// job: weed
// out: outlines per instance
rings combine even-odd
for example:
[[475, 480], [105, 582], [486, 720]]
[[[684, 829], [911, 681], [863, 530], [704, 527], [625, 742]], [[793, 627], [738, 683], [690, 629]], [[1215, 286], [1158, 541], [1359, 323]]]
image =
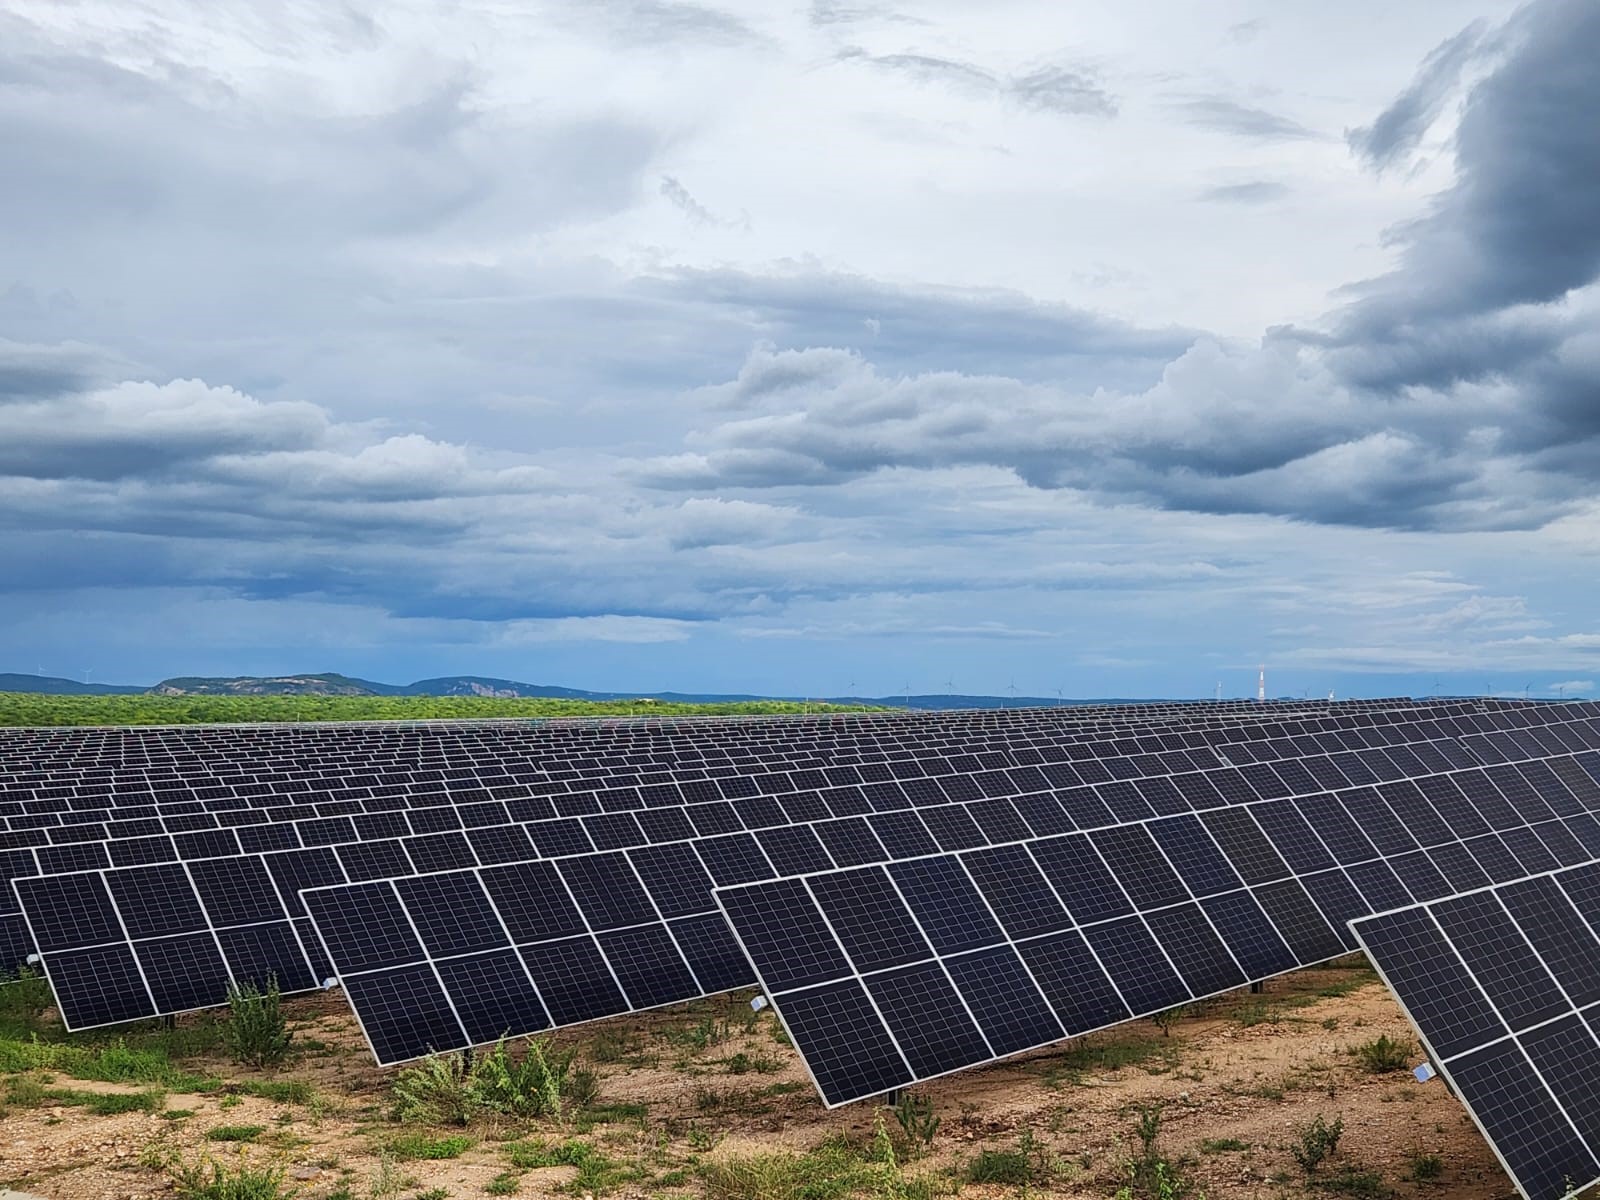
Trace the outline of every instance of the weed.
[[[520, 1061], [508, 1053], [503, 1040], [479, 1060], [470, 1079], [479, 1104], [492, 1111], [521, 1117], [550, 1116], [558, 1118], [562, 1115], [564, 1085], [568, 1082], [575, 1054], [571, 1051], [557, 1051], [546, 1038], [529, 1039], [526, 1052]], [[596, 1078], [587, 1088], [591, 1099], [599, 1084]]]
[[463, 1135], [430, 1136], [418, 1133], [401, 1135], [391, 1138], [386, 1149], [397, 1160], [433, 1160], [452, 1159], [458, 1157], [474, 1144], [474, 1139]]
[[41, 973], [23, 965], [12, 977], [0, 972], [0, 1019], [26, 1024], [33, 1022], [46, 1009], [55, 1002], [48, 982]]
[[743, 1074], [751, 1072], [762, 1073], [772, 1073], [780, 1069], [782, 1064], [777, 1060], [768, 1056], [740, 1051], [726, 1059], [728, 1073], [733, 1074]]
[[520, 1175], [513, 1171], [506, 1171], [498, 1175], [487, 1184], [484, 1189], [487, 1194], [497, 1196], [512, 1195], [519, 1191], [521, 1184]]
[[642, 1169], [623, 1165], [611, 1159], [591, 1144], [577, 1139], [569, 1139], [552, 1145], [539, 1141], [509, 1143], [505, 1148], [513, 1166], [524, 1169], [554, 1166], [576, 1167], [577, 1176], [563, 1189], [573, 1194], [599, 1196], [614, 1190], [620, 1185], [644, 1177]]
[[1297, 1142], [1290, 1147], [1291, 1155], [1307, 1176], [1313, 1175], [1321, 1164], [1335, 1152], [1344, 1128], [1342, 1117], [1338, 1115], [1330, 1125], [1320, 1113], [1308, 1124], [1297, 1130]]
[[932, 1099], [928, 1095], [905, 1092], [899, 1098], [893, 1110], [896, 1120], [909, 1143], [925, 1151], [930, 1148], [942, 1119], [935, 1113]]
[[251, 1142], [267, 1128], [261, 1125], [220, 1125], [210, 1129], [205, 1133], [206, 1140], [222, 1142]]
[[[1169, 1161], [1157, 1146], [1161, 1130], [1163, 1106], [1158, 1103], [1136, 1105], [1134, 1110], [1137, 1117], [1134, 1131], [1140, 1143], [1140, 1152], [1125, 1164], [1127, 1183], [1117, 1192], [1117, 1200], [1181, 1200], [1196, 1195], [1194, 1183], [1188, 1176], [1183, 1164]], [[1195, 1200], [1205, 1200], [1202, 1194]]]
[[1237, 1151], [1242, 1151], [1250, 1149], [1250, 1144], [1234, 1138], [1217, 1138], [1203, 1140], [1200, 1145], [1201, 1153], [1212, 1154]]
[[285, 1175], [282, 1168], [276, 1166], [254, 1167], [242, 1159], [236, 1167], [229, 1168], [208, 1156], [195, 1163], [174, 1162], [168, 1171], [177, 1195], [184, 1200], [283, 1200], [295, 1194], [295, 1189], [285, 1189]]
[[316, 1098], [314, 1088], [309, 1082], [302, 1080], [248, 1080], [227, 1085], [228, 1090], [278, 1103], [308, 1105]]
[[1319, 1191], [1361, 1198], [1361, 1200], [1381, 1200], [1392, 1195], [1392, 1191], [1383, 1182], [1378, 1172], [1345, 1164], [1335, 1173], [1319, 1180], [1317, 1186]]
[[1411, 1154], [1409, 1161], [1410, 1167], [1407, 1177], [1415, 1182], [1430, 1182], [1438, 1180], [1443, 1173], [1444, 1165], [1442, 1157], [1435, 1153], [1426, 1153], [1418, 1151]]
[[701, 1166], [707, 1200], [840, 1200], [852, 1194], [880, 1188], [884, 1181], [883, 1165], [865, 1160], [859, 1152], [843, 1139], [835, 1138], [808, 1154], [776, 1153], [727, 1157]]
[[1401, 1040], [1392, 1039], [1387, 1035], [1382, 1035], [1376, 1039], [1353, 1047], [1350, 1052], [1358, 1058], [1363, 1069], [1369, 1073], [1388, 1073], [1406, 1069], [1416, 1052], [1415, 1044], [1409, 1039]]
[[195, 1110], [189, 1109], [169, 1109], [161, 1112], [159, 1115], [162, 1119], [172, 1122], [176, 1122], [192, 1118], [195, 1114]]
[[433, 1054], [400, 1072], [392, 1088], [397, 1118], [406, 1122], [433, 1125], [466, 1125], [478, 1108], [470, 1073], [461, 1056]]
[[599, 1031], [591, 1041], [588, 1056], [593, 1062], [606, 1064], [619, 1062], [637, 1053], [641, 1048], [641, 1041], [634, 1032], [604, 1028]]
[[372, 1181], [368, 1194], [371, 1200], [389, 1200], [415, 1184], [415, 1179], [401, 1171], [392, 1157], [385, 1155], [380, 1159], [380, 1163]]
[[1179, 1005], [1165, 1009], [1154, 1014], [1149, 1018], [1161, 1031], [1163, 1037], [1169, 1036], [1171, 1028], [1177, 1024], [1189, 1011], [1189, 1005]]
[[264, 992], [253, 983], [229, 987], [227, 1000], [229, 1011], [224, 1023], [224, 1040], [237, 1062], [257, 1068], [280, 1065], [287, 1057], [293, 1034], [288, 1028], [281, 1007], [281, 997], [276, 977], [269, 974]]
[[982, 1149], [968, 1166], [966, 1177], [970, 1182], [1026, 1185], [1047, 1183], [1057, 1172], [1057, 1162], [1047, 1147], [1037, 1141], [1031, 1130], [1025, 1129], [1019, 1137], [1017, 1145], [1014, 1149]]

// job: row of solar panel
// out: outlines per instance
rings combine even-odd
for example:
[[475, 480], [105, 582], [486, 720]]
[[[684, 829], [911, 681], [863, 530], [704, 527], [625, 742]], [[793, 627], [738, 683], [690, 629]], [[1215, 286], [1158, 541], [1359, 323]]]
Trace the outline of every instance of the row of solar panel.
[[[1232, 894], [1251, 889], [1290, 955], [1276, 958], [1240, 947], [1232, 951], [1254, 979], [1347, 950], [1351, 944], [1335, 933], [1349, 917], [1550, 863], [1583, 860], [1600, 849], [1600, 823], [1564, 788], [1558, 804], [1576, 814], [1510, 830], [1502, 841], [1458, 790], [1467, 829], [1485, 831], [1463, 840], [1418, 792], [1416, 799], [1432, 815], [1415, 841], [1393, 809], [1374, 792], [1356, 807], [1387, 847], [1383, 853], [1361, 834], [1361, 824], [1335, 795], [1302, 812], [1297, 801], [1277, 800], [1039, 839], [1027, 837], [953, 857], [929, 843], [919, 855], [877, 857], [900, 860], [888, 870], [919, 872], [925, 862], [959, 863], [972, 875], [991, 910], [1033, 915], [1047, 924], [1036, 934], [1109, 922], [1105, 936], [1117, 935], [1127, 915], [1203, 903], [1226, 907], [1245, 902]], [[352, 958], [351, 949], [374, 940], [369, 898], [375, 885], [318, 889], [312, 916], [340, 977], [375, 971], [350, 996], [383, 1061], [396, 1061], [446, 1047], [436, 1042], [403, 1043], [393, 1028], [425, 987], [424, 962], [496, 950], [510, 971], [516, 939], [489, 944], [396, 937], [383, 945], [406, 948], [401, 959]], [[557, 863], [591, 935], [650, 924], [664, 917], [700, 912], [708, 906], [711, 885], [735, 886], [723, 871], [700, 870], [692, 851], [710, 868], [705, 841], [689, 844], [670, 867], [641, 861], [637, 852]], [[652, 977], [689, 984], [696, 972], [671, 945], [670, 928], [653, 930]], [[594, 902], [588, 885], [566, 877], [572, 864], [607, 861], [606, 896], [629, 897], [628, 903]], [[453, 992], [444, 971], [431, 983], [433, 1012], [468, 1009], [473, 999]], [[406, 902], [385, 920], [394, 929], [425, 927], [429, 916]], [[785, 874], [759, 855], [759, 840], [741, 866], [752, 881]], [[781, 893], [771, 905], [777, 929], [792, 929], [793, 909]], [[382, 990], [383, 971], [404, 980], [404, 1004]], [[616, 978], [639, 975], [641, 948], [634, 946], [629, 967], [611, 967]], [[946, 889], [919, 918], [931, 923], [952, 894]], [[1584, 776], [1593, 807], [1600, 809], [1600, 787]], [[1169, 935], [1194, 940], [1190, 922]], [[692, 989], [667, 996], [661, 1003], [702, 994]], [[594, 961], [596, 973], [608, 959], [603, 943]], [[833, 866], [818, 845], [817, 869]], [[541, 1026], [497, 1028], [523, 1034]], [[753, 885], [783, 892], [782, 882]], [[530, 971], [524, 987], [541, 987]]]
[[[1166, 789], [1110, 784], [953, 804], [937, 787], [930, 794], [946, 803], [914, 810], [906, 792], [876, 793], [877, 810], [856, 794], [847, 808], [836, 795], [831, 808], [817, 792], [511, 825], [507, 808], [496, 805], [383, 814], [378, 816], [53, 846], [0, 854], [0, 872], [12, 877], [277, 851], [266, 859], [282, 881], [323, 883], [703, 838], [716, 882], [732, 882], [739, 856], [748, 862], [761, 853], [783, 874], [954, 849], [1260, 799], [1290, 788], [1249, 782], [1227, 769], [1178, 777]], [[1413, 826], [1467, 837], [1550, 819], [1556, 813], [1538, 799], [1539, 788], [1600, 801], [1600, 793], [1574, 758], [1552, 759], [1560, 775], [1538, 762], [1428, 779], [1426, 799], [1411, 787], [1387, 785], [1377, 794], [1352, 791], [1344, 800], [1366, 821], [1378, 821], [1377, 811], [1394, 805]], [[1329, 825], [1340, 806], [1314, 794], [1296, 801], [1345, 843], [1371, 847], [1355, 826]], [[1288, 844], [1309, 844], [1309, 837], [1282, 803], [1259, 808], [1257, 818]], [[760, 851], [744, 848], [733, 834], [746, 829], [765, 830]], [[996, 774], [991, 788], [1047, 785], [1047, 779], [1019, 779]], [[786, 827], [804, 827], [815, 850], [802, 851]], [[295, 853], [316, 846], [339, 846], [336, 856]], [[1432, 815], [1430, 806], [1451, 817], [1447, 823]], [[17, 951], [29, 949], [18, 935]]]
[[[974, 771], [974, 785], [986, 794], [1015, 794], [1015, 789], [994, 791], [984, 770], [1009, 766], [1006, 755], [987, 754], [947, 758], [903, 759], [858, 766], [730, 775], [715, 779], [662, 782], [639, 788], [605, 787], [595, 790], [563, 790], [587, 785], [573, 781], [542, 788], [536, 783], [484, 790], [471, 789], [422, 797], [434, 803], [473, 804], [493, 799], [548, 795], [560, 815], [782, 793], [788, 791]], [[43, 835], [29, 839], [20, 835], [65, 824], [83, 828], [47, 836], [49, 841], [94, 840], [251, 823], [416, 807], [417, 798], [395, 789], [390, 794], [326, 799], [309, 804], [259, 806], [271, 797], [226, 798], [141, 808], [137, 817], [101, 809], [13, 815], [9, 835], [0, 834], [0, 845], [43, 844]], [[1473, 761], [1454, 739], [1356, 751], [1342, 751], [1272, 764], [1264, 757], [1241, 767], [1268, 794], [1291, 794], [1316, 782], [1326, 787], [1399, 778]], [[1033, 779], [1042, 771], [1052, 787], [1160, 775], [1216, 764], [1223, 755], [1200, 749], [1151, 755], [1044, 764], [1041, 768], [1011, 767]], [[1596, 740], [1574, 724], [1563, 748], [1576, 748]], [[1507, 754], [1473, 738], [1482, 758], [1503, 759]], [[1560, 727], [1552, 727], [1544, 739], [1560, 750]], [[165, 814], [176, 828], [151, 826]], [[1021, 784], [1024, 789], [1044, 786], [1036, 782]], [[1512, 755], [1527, 756], [1511, 745]]]
[[1358, 920], [1352, 927], [1369, 956], [1417, 1026], [1431, 1057], [1450, 1081], [1528, 1200], [1552, 1200], [1583, 1190], [1600, 1179], [1600, 919], [1600, 863], [1591, 863]]
[[[427, 815], [426, 831], [508, 819], [496, 806], [414, 812], [410, 821], [395, 813], [360, 823], [320, 820], [293, 827], [302, 842], [328, 842], [361, 834], [386, 842], [407, 837], [402, 845], [345, 854], [346, 863], [295, 863], [289, 855], [272, 859], [295, 878], [321, 883], [399, 871], [431, 870], [671, 840], [831, 816], [833, 810], [799, 793], [788, 800], [791, 812], [768, 800], [758, 805], [750, 798], [721, 805], [642, 813], [643, 821], [627, 814], [534, 823], [525, 832], [489, 826], [461, 833], [414, 832], [414, 821]], [[956, 810], [917, 822], [922, 846], [949, 849], [1132, 818], [1292, 790], [1280, 776], [1256, 773], [1254, 787], [1231, 771], [1178, 778], [1187, 787], [1158, 795], [1126, 785], [1105, 785], [1106, 798], [1086, 787], [1020, 802], [1026, 823], [1012, 804], [983, 801], [969, 808], [972, 818], [950, 825]], [[242, 846], [227, 831], [57, 847], [34, 852], [33, 862], [13, 853], [5, 867], [13, 874], [231, 854], [295, 844], [282, 836], [291, 828], [244, 828]], [[882, 855], [879, 841], [911, 853], [905, 834], [886, 828], [870, 832], [857, 822], [823, 827], [835, 861], [845, 865]], [[1015, 774], [988, 776], [989, 791], [1011, 791], [1050, 783], [1036, 774], [1017, 779]], [[873, 805], [853, 793], [849, 813], [870, 812]], [[895, 790], [892, 802], [879, 791], [877, 803], [906, 806], [910, 798]], [[18, 951], [30, 949], [18, 922], [10, 937]], [[935, 786], [926, 798], [944, 800], [948, 797]], [[1466, 782], [1482, 791], [1487, 785], [1468, 776]], [[867, 848], [851, 852], [847, 842]], [[1517, 778], [1523, 793], [1530, 784]], [[806, 801], [815, 807], [795, 809]]]
[[[502, 774], [520, 776], [527, 761], [558, 762], [545, 748], [528, 744], [500, 757], [476, 755], [462, 757], [459, 768], [467, 774]], [[166, 778], [184, 778], [210, 773], [224, 779], [237, 776], [260, 764], [237, 752], [226, 758], [196, 757], [195, 761], [168, 772]], [[887, 737], [873, 744], [926, 749], [937, 749], [928, 739], [918, 737], [918, 722], [904, 722]], [[1093, 733], [1065, 731], [1058, 727], [1022, 732], [1022, 738], [1046, 736], [1046, 744], [1061, 745], [1072, 737], [1105, 743], [1103, 738]], [[381, 758], [369, 748], [356, 747], [343, 758], [347, 767], [364, 775], [372, 775]], [[679, 769], [688, 768], [683, 751], [692, 745], [700, 758], [713, 761], [712, 756], [705, 755], [699, 738], [693, 741], [671, 743], [657, 751]], [[413, 771], [418, 777], [413, 782], [454, 784], [446, 770], [397, 770], [393, 782], [412, 782]], [[296, 773], [308, 766], [311, 760], [303, 755], [291, 755], [286, 761], [286, 769], [270, 782], [293, 786]], [[106, 781], [107, 772], [77, 768], [74, 773], [93, 777], [103, 782], [119, 782], [133, 790], [153, 785], [132, 772], [126, 780]], [[627, 764], [642, 756], [614, 751], [589, 755], [583, 760], [590, 763]], [[1136, 739], [1119, 739], [1131, 744], [1111, 747], [1116, 754], [1137, 753]], [[819, 738], [802, 743], [807, 752], [829, 747], [829, 741]], [[799, 746], [789, 745], [768, 749], [777, 756], [792, 756]], [[18, 777], [36, 782], [51, 782], [50, 774], [34, 772]], [[1015, 745], [1020, 735], [1014, 727], [1007, 732], [1008, 745]], [[1347, 722], [1315, 722], [1320, 724], [1355, 728]], [[734, 748], [749, 752], [753, 747], [742, 742]], [[1256, 721], [1257, 728], [1271, 728], [1271, 723]], [[8, 780], [0, 775], [0, 791], [8, 785]], [[1390, 714], [1390, 719], [1406, 717], [1408, 713]], [[948, 734], [943, 741], [954, 741], [955, 734]], [[971, 743], [971, 736], [963, 735], [960, 740]], [[1497, 713], [1503, 720], [1509, 714]]]

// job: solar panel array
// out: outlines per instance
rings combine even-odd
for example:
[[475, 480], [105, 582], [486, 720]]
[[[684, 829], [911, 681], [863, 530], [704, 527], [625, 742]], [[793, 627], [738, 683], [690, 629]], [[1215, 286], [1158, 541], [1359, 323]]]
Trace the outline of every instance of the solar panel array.
[[[386, 1063], [760, 983], [830, 1104], [848, 1102], [1338, 955], [1358, 945], [1350, 925], [1380, 911], [1445, 905], [1481, 889], [1600, 858], [1600, 707], [1477, 700], [1355, 702], [1186, 704], [762, 719], [0, 731], [0, 968], [37, 953], [71, 1029], [221, 1004], [229, 982], [277, 977], [286, 991], [338, 977], [380, 1060]], [[1510, 1017], [1504, 1042], [1533, 1034]]]
[[[383, 1063], [487, 1040], [474, 1026], [518, 1033], [693, 998], [751, 976], [716, 915], [713, 888], [972, 847], [1004, 847], [1038, 834], [1130, 821], [1124, 840], [1136, 861], [1146, 856], [1137, 824], [1155, 815], [1287, 795], [1292, 789], [1265, 763], [1198, 771], [1193, 756], [1138, 764], [1112, 753], [1057, 770], [995, 769], [975, 776], [924, 774], [929, 760], [906, 760], [897, 778], [849, 792], [852, 815], [795, 812], [809, 797], [791, 790], [766, 794], [751, 832], [701, 836], [681, 843], [563, 856], [542, 876], [540, 906], [567, 914], [558, 925], [529, 932], [488, 881], [511, 874], [504, 868], [448, 874], [435, 881], [476, 917], [471, 938], [426, 933], [433, 894], [404, 884], [333, 887], [304, 893], [320, 934]], [[1307, 899], [1299, 925], [1320, 925], [1324, 958], [1347, 949], [1326, 923], [1371, 910], [1335, 870], [1314, 875], [1310, 885], [1327, 918]], [[1298, 813], [1282, 804], [1271, 808], [1267, 827], [1290, 843], [1289, 860], [1309, 869], [1334, 866]], [[1476, 760], [1459, 743], [1428, 740], [1439, 731], [1419, 725], [1406, 736], [1422, 739], [1404, 753], [1424, 771], [1419, 753], [1439, 767]], [[1223, 841], [1257, 854], [1258, 829], [1216, 814]], [[496, 962], [497, 999], [485, 999], [479, 979], [456, 974], [479, 954]], [[1297, 966], [1318, 943], [1302, 936], [1274, 970]], [[1262, 890], [1275, 911], [1303, 903], [1280, 886]], [[1196, 832], [1177, 820], [1159, 823], [1159, 832], [1193, 842]], [[1600, 853], [1600, 828], [1582, 807], [1583, 833]], [[1576, 859], [1589, 856], [1581, 844], [1565, 833], [1561, 849]], [[1402, 771], [1387, 755], [1379, 769], [1391, 779]], [[1481, 828], [1508, 861], [1516, 862], [1485, 825]], [[1600, 789], [1585, 775], [1584, 783], [1600, 808]], [[1360, 779], [1365, 768], [1357, 757], [1347, 765]], [[1389, 882], [1383, 897], [1410, 894]], [[1427, 864], [1416, 841], [1408, 849]], [[1083, 784], [1084, 771], [1103, 782]], [[1512, 812], [1507, 827], [1524, 823]]]
[[1375, 965], [1417, 1027], [1432, 1060], [1454, 1088], [1527, 1200], [1557, 1200], [1600, 1183], [1600, 914], [1600, 863], [1590, 863], [1356, 920], [1353, 927]]

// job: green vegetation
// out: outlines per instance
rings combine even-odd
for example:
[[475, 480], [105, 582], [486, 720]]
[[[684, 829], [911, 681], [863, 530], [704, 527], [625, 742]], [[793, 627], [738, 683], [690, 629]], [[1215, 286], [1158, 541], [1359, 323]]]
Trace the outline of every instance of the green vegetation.
[[437, 1125], [465, 1125], [479, 1115], [502, 1115], [526, 1118], [545, 1116], [561, 1118], [565, 1103], [579, 1106], [593, 1100], [599, 1084], [593, 1072], [573, 1069], [574, 1052], [556, 1050], [547, 1039], [531, 1039], [521, 1059], [509, 1053], [503, 1040], [468, 1066], [461, 1055], [433, 1055], [399, 1073], [393, 1088], [396, 1118], [411, 1123]]
[[645, 1173], [641, 1167], [621, 1164], [610, 1158], [590, 1143], [579, 1139], [569, 1139], [553, 1144], [537, 1139], [531, 1141], [509, 1143], [504, 1148], [515, 1168], [529, 1169], [556, 1166], [574, 1167], [578, 1174], [562, 1190], [574, 1195], [602, 1196], [613, 1191], [623, 1184], [641, 1179]]
[[526, 719], [585, 718], [608, 716], [795, 715], [807, 712], [875, 711], [867, 706], [773, 701], [713, 703], [657, 702], [646, 698], [612, 701], [590, 701], [555, 698], [497, 698], [472, 696], [176, 695], [145, 694], [90, 696], [0, 692], [0, 726], [165, 725], [216, 723], [522, 718]]
[[440, 1160], [457, 1158], [474, 1144], [474, 1139], [463, 1135], [431, 1136], [419, 1133], [395, 1136], [387, 1144], [388, 1153], [398, 1160]]
[[1249, 1150], [1250, 1144], [1234, 1138], [1217, 1138], [1203, 1140], [1200, 1145], [1201, 1153], [1211, 1154]]
[[1116, 1200], [1184, 1200], [1189, 1197], [1204, 1200], [1183, 1164], [1170, 1161], [1157, 1145], [1160, 1136], [1163, 1108], [1159, 1103], [1135, 1105], [1136, 1118], [1135, 1131], [1141, 1150], [1124, 1164], [1127, 1182], [1116, 1194]]
[[930, 1148], [942, 1119], [935, 1113], [932, 1099], [928, 1095], [905, 1092], [900, 1097], [894, 1109], [894, 1115], [908, 1143], [924, 1152]]
[[1383, 1035], [1374, 1040], [1351, 1048], [1351, 1053], [1357, 1057], [1364, 1071], [1376, 1074], [1394, 1072], [1407, 1069], [1411, 1059], [1416, 1053], [1415, 1043], [1410, 1040], [1395, 1040]]
[[1320, 1113], [1313, 1121], [1297, 1130], [1297, 1140], [1290, 1148], [1291, 1155], [1308, 1177], [1314, 1175], [1323, 1162], [1335, 1152], [1344, 1129], [1342, 1117], [1336, 1117], [1330, 1125]]
[[967, 1168], [966, 1177], [972, 1183], [1012, 1184], [1021, 1186], [1048, 1184], [1058, 1171], [1058, 1163], [1048, 1147], [1039, 1142], [1030, 1130], [1024, 1128], [1014, 1148], [1004, 1149], [984, 1148], [976, 1155]]
[[213, 1127], [206, 1132], [205, 1136], [208, 1141], [229, 1142], [251, 1142], [267, 1128], [262, 1125], [223, 1125]]
[[821, 1147], [804, 1154], [782, 1152], [727, 1156], [701, 1164], [706, 1200], [837, 1200], [856, 1195], [867, 1195], [890, 1200], [929, 1200], [939, 1192], [952, 1190], [932, 1176], [906, 1176], [896, 1160], [880, 1115], [874, 1137], [864, 1148], [841, 1136], [828, 1139]]
[[1438, 1154], [1417, 1151], [1410, 1156], [1408, 1178], [1417, 1182], [1434, 1182], [1442, 1176], [1444, 1168], [1443, 1158]]
[[193, 1164], [176, 1162], [168, 1170], [176, 1194], [184, 1200], [284, 1200], [296, 1194], [297, 1189], [285, 1189], [285, 1171], [279, 1166], [254, 1167], [242, 1160], [237, 1167], [230, 1169], [208, 1156]]
[[269, 976], [265, 992], [251, 983], [240, 986], [229, 985], [227, 998], [229, 1011], [223, 1025], [224, 1039], [237, 1062], [257, 1068], [280, 1065], [287, 1057], [293, 1034], [288, 1028], [282, 1012], [280, 991], [275, 977]]

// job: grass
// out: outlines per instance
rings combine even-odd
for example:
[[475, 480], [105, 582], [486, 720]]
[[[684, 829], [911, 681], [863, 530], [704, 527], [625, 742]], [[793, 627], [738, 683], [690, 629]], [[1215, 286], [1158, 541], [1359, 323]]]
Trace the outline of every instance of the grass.
[[398, 1135], [388, 1141], [386, 1150], [397, 1160], [403, 1161], [420, 1160], [440, 1160], [457, 1158], [475, 1143], [473, 1138], [463, 1135], [432, 1136], [420, 1133]]
[[149, 1088], [136, 1092], [97, 1092], [71, 1088], [49, 1087], [36, 1078], [16, 1077], [7, 1081], [4, 1099], [5, 1104], [25, 1108], [53, 1105], [65, 1107], [81, 1107], [98, 1116], [113, 1116], [133, 1112], [159, 1113], [165, 1106], [165, 1092], [158, 1088]]
[[1251, 1148], [1249, 1143], [1233, 1138], [1215, 1138], [1202, 1141], [1200, 1145], [1201, 1152], [1207, 1154], [1214, 1154], [1247, 1150]]
[[1411, 1058], [1418, 1052], [1415, 1043], [1409, 1039], [1397, 1040], [1383, 1035], [1374, 1040], [1352, 1047], [1351, 1051], [1366, 1072], [1376, 1074], [1395, 1072], [1409, 1068]]
[[1419, 1152], [1412, 1153], [1409, 1159], [1409, 1168], [1407, 1176], [1410, 1180], [1417, 1182], [1434, 1182], [1442, 1176], [1444, 1168], [1443, 1158], [1435, 1153]]
[[772, 701], [716, 703], [659, 702], [648, 698], [601, 701], [536, 698], [278, 695], [127, 695], [87, 696], [0, 692], [0, 726], [169, 725], [220, 723], [517, 718], [582, 718], [602, 716], [795, 715], [806, 712], [881, 711], [868, 706]]
[[700, 1169], [707, 1200], [840, 1200], [844, 1197], [879, 1189], [886, 1178], [882, 1164], [869, 1161], [861, 1151], [843, 1138], [834, 1138], [809, 1153], [778, 1152], [729, 1156], [703, 1163]]
[[1046, 1085], [1054, 1088], [1092, 1071], [1114, 1072], [1127, 1067], [1142, 1066], [1157, 1074], [1168, 1070], [1176, 1063], [1179, 1050], [1170, 1040], [1139, 1034], [1125, 1034], [1121, 1036], [1092, 1036], [1084, 1038], [1052, 1057], [1046, 1068], [1044, 1078]]
[[207, 1130], [205, 1137], [208, 1141], [245, 1143], [252, 1141], [266, 1130], [264, 1125], [220, 1125]]
[[533, 1169], [556, 1166], [574, 1167], [578, 1174], [561, 1189], [574, 1195], [600, 1196], [610, 1193], [623, 1185], [643, 1178], [646, 1172], [640, 1167], [616, 1162], [588, 1141], [571, 1138], [551, 1144], [539, 1139], [509, 1143], [503, 1148], [514, 1168]]
[[193, 1164], [176, 1163], [168, 1170], [174, 1190], [181, 1200], [285, 1200], [295, 1194], [295, 1189], [285, 1189], [285, 1171], [279, 1166], [257, 1167], [242, 1161], [235, 1167], [227, 1167], [208, 1156]]

